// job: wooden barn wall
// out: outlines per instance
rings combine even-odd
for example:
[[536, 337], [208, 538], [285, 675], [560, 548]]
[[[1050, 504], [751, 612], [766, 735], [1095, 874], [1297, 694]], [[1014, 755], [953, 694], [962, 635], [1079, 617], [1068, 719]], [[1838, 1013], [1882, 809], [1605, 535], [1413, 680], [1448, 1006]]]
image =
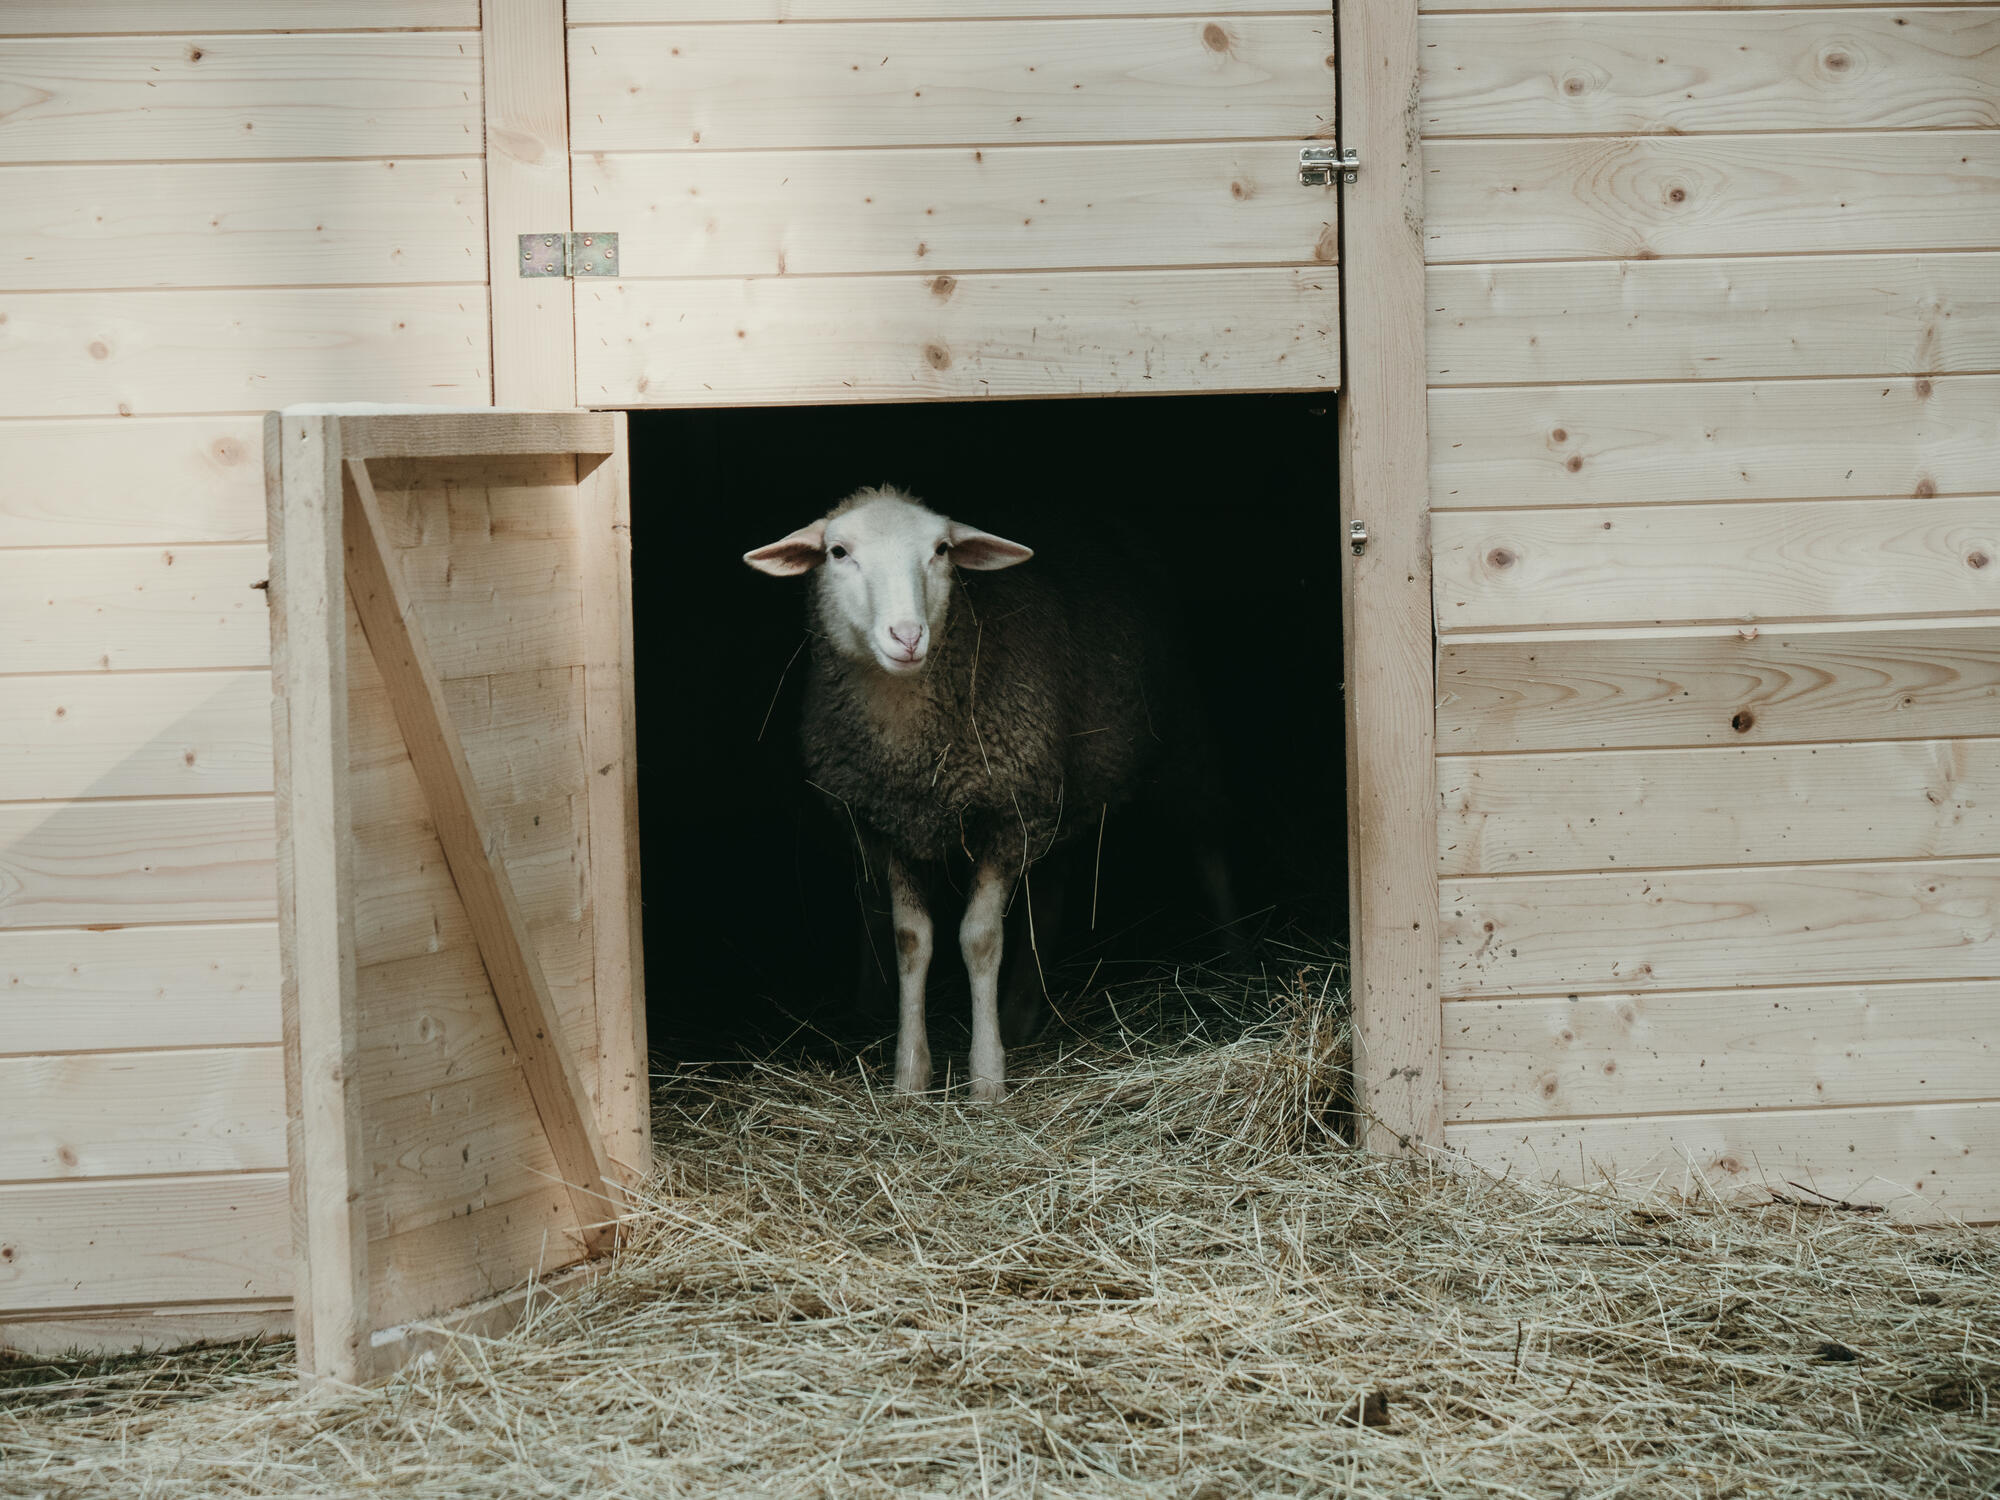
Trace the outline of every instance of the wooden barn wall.
[[1297, 184], [1300, 141], [1334, 135], [1336, 65], [1330, 0], [570, 0], [568, 59], [575, 229], [620, 231], [620, 278], [575, 283], [577, 392], [586, 405], [714, 405], [1334, 388], [1339, 380], [1338, 193]]
[[1422, 21], [1434, 601], [1440, 637], [1438, 727], [1447, 1143], [1487, 1164], [1570, 1178], [1759, 1185], [1799, 1198], [1885, 1199], [1915, 1189], [1896, 1211], [2000, 1218], [2000, 63], [2000, 6], [1648, 8], [1434, 0]]
[[491, 402], [478, 0], [18, 0], [0, 15], [0, 483], [0, 1089], [8, 1124], [0, 1145], [0, 1302], [14, 1316], [98, 1310], [177, 1306], [173, 1326], [220, 1333], [284, 1316], [290, 1284], [273, 858], [261, 412], [303, 399], [483, 405]]

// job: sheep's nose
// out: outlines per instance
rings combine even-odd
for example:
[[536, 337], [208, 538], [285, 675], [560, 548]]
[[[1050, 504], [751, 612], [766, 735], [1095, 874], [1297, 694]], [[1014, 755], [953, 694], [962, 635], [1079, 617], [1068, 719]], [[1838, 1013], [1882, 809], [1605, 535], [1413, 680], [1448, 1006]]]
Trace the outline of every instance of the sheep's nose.
[[904, 622], [888, 625], [889, 636], [913, 658], [922, 644], [924, 628], [921, 622]]

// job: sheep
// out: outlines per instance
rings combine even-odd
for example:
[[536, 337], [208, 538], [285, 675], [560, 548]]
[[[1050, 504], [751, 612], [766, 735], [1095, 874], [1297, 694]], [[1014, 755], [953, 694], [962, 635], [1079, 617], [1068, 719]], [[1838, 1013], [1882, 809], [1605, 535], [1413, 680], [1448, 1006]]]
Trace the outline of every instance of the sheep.
[[[1029, 547], [938, 514], [900, 490], [884, 487], [859, 490], [818, 520], [744, 556], [750, 566], [773, 576], [812, 575], [807, 624], [812, 644], [801, 733], [808, 778], [852, 824], [867, 860], [886, 866], [895, 936], [899, 1022], [895, 1087], [909, 1093], [929, 1088], [932, 1062], [925, 1027], [925, 985], [934, 945], [926, 876], [963, 858], [971, 875], [959, 937], [972, 997], [971, 1096], [986, 1103], [1004, 1098], [1006, 1076], [998, 989], [1006, 912], [1035, 863], [1079, 835], [1098, 835], [1109, 811], [1145, 793], [1175, 801], [1197, 839], [1218, 916], [1228, 920], [1227, 874], [1217, 851], [1221, 801], [1210, 748], [1156, 616], [1121, 547], [1098, 545], [1040, 559]], [[1010, 1030], [1020, 1033], [1042, 997], [1017, 955], [1009, 999]], [[1054, 916], [1045, 889], [1034, 913]]]

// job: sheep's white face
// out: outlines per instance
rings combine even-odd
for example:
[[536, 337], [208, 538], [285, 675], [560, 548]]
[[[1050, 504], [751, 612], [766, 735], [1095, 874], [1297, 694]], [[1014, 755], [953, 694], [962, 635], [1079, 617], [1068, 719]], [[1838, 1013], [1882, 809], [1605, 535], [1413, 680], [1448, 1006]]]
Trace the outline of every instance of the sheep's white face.
[[1030, 549], [940, 516], [896, 491], [863, 491], [856, 504], [744, 556], [751, 566], [780, 577], [820, 570], [816, 592], [822, 627], [836, 648], [852, 660], [869, 662], [892, 676], [920, 672], [948, 610], [954, 567], [988, 570], [1012, 566], [1033, 556]]

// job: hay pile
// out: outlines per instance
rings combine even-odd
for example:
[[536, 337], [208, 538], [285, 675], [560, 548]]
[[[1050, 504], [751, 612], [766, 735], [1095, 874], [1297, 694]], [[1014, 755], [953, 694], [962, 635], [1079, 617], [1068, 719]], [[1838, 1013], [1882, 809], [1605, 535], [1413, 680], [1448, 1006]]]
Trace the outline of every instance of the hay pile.
[[662, 1176], [616, 1271], [507, 1340], [463, 1343], [379, 1391], [303, 1394], [286, 1379], [284, 1346], [153, 1359], [0, 1392], [0, 1494], [47, 1496], [425, 1495], [478, 1497], [885, 1494], [1520, 1496], [1981, 1496], [2000, 1490], [2000, 1242], [1987, 1232], [1903, 1232], [1872, 1214], [1700, 1204], [1664, 1210], [1493, 1183], [1439, 1166], [1368, 1159], [1340, 1145], [1342, 1039], [1321, 971], [1297, 970], [1244, 1002], [1262, 1013], [1247, 1029], [1155, 982], [1152, 1000], [1113, 990], [1105, 1028], [1024, 1057], [1026, 1082], [1000, 1112], [893, 1098], [866, 1059], [712, 1070], [669, 1080], [661, 1097]]

